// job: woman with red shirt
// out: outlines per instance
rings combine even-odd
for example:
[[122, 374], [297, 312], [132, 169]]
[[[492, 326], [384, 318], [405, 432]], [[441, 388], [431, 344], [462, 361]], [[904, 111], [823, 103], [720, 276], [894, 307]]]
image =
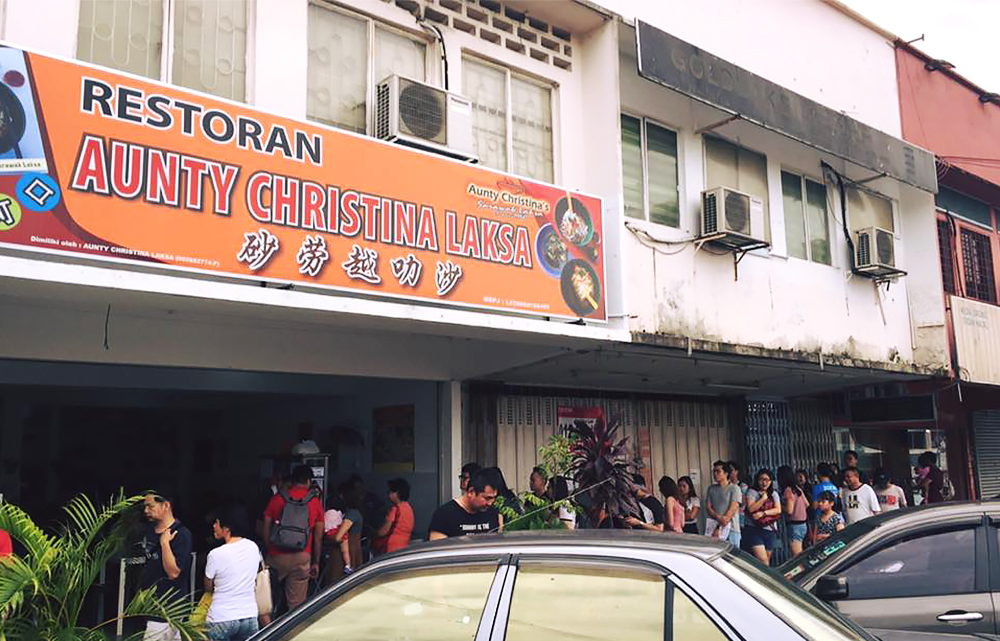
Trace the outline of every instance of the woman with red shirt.
[[388, 498], [392, 505], [387, 513], [385, 521], [376, 534], [377, 537], [386, 538], [385, 549], [387, 553], [402, 549], [408, 546], [411, 538], [415, 522], [413, 510], [408, 502], [410, 491], [410, 487], [407, 481], [401, 478], [397, 478], [388, 481]]

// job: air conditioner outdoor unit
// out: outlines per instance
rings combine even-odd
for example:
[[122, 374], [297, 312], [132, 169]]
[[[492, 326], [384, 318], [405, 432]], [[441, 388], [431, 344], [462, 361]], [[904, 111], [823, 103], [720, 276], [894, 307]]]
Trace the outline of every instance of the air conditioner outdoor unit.
[[712, 237], [719, 242], [737, 249], [768, 245], [764, 240], [764, 209], [762, 199], [725, 187], [717, 187], [702, 192], [702, 237]]
[[470, 100], [438, 88], [397, 75], [393, 75], [380, 82], [376, 89], [375, 134], [377, 138], [438, 153], [470, 162], [478, 162], [474, 149], [474, 142], [472, 134], [472, 105]]
[[876, 278], [903, 274], [896, 266], [894, 244], [895, 240], [893, 232], [876, 227], [862, 228], [855, 231], [855, 270], [862, 273]]

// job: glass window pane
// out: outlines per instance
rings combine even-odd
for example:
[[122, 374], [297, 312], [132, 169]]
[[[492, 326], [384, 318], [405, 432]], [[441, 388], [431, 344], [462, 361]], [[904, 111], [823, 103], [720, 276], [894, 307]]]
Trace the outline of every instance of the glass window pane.
[[659, 223], [678, 228], [680, 223], [677, 168], [677, 137], [675, 132], [647, 123], [647, 162], [650, 220]]
[[[767, 174], [766, 156], [738, 147], [739, 190], [762, 199], [764, 215], [764, 230], [762, 230], [765, 240], [770, 238]], [[761, 233], [759, 230], [754, 233]]]
[[173, 83], [190, 88], [234, 100], [245, 100], [247, 13], [247, 3], [243, 0], [175, 0], [174, 11]]
[[800, 176], [781, 171], [784, 217], [788, 255], [796, 258], [807, 259], [807, 249], [802, 190], [802, 180]]
[[812, 261], [831, 265], [829, 220], [827, 210], [827, 193], [824, 185], [806, 179], [806, 210], [811, 256]]
[[368, 53], [367, 38], [368, 25], [366, 21], [339, 13], [311, 3], [308, 10], [307, 118], [363, 133], [366, 131], [367, 64]]
[[160, 79], [163, 42], [163, 0], [81, 0], [76, 57], [81, 60], [155, 79]]
[[487, 596], [496, 571], [495, 566], [483, 567], [452, 567], [417, 570], [376, 578], [344, 595], [304, 622], [287, 637], [298, 641], [328, 641], [332, 639], [405, 641], [472, 641], [475, 637]]
[[644, 196], [641, 140], [641, 120], [622, 114], [621, 118], [622, 152], [623, 194], [625, 215], [633, 218], [644, 219]]
[[854, 188], [847, 189], [848, 197], [848, 211], [851, 227], [854, 230], [876, 227], [890, 231], [894, 231], [892, 211], [892, 202], [888, 199], [875, 195], [870, 192]]
[[721, 641], [727, 641], [727, 638], [699, 607], [678, 589], [673, 588], [672, 628], [673, 632], [672, 638], [676, 640]]
[[472, 101], [473, 115], [473, 134], [475, 150], [482, 165], [503, 171], [507, 171], [506, 82], [506, 72], [467, 58], [463, 60], [463, 94]]
[[895, 543], [856, 563], [838, 574], [848, 577], [849, 599], [865, 599], [928, 596], [969, 593], [974, 591], [975, 569], [975, 528], [960, 529], [915, 536]]
[[603, 641], [625, 637], [632, 641], [662, 641], [664, 634], [665, 581], [662, 577], [647, 573], [605, 568], [547, 566], [524, 564], [518, 572], [510, 607], [506, 641], [542, 641], [546, 639], [570, 639]]
[[386, 78], [394, 74], [408, 77], [420, 81], [426, 81], [426, 47], [424, 43], [384, 29], [375, 28], [375, 72], [374, 81], [379, 84]]
[[511, 97], [513, 160], [511, 172], [549, 182], [553, 182], [553, 153], [551, 107], [551, 89], [520, 79], [515, 76], [511, 80]]
[[738, 148], [730, 143], [714, 137], [705, 137], [707, 188], [711, 188], [723, 186], [739, 190], [738, 153]]

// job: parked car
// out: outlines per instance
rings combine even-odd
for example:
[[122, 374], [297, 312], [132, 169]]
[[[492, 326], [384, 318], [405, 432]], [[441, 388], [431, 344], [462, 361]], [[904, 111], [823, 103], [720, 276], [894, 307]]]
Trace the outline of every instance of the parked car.
[[342, 641], [529, 641], [573, 639], [652, 641], [696, 639], [700, 641], [779, 641], [783, 640], [874, 641], [873, 637], [820, 601], [721, 541], [693, 535], [652, 535], [592, 530], [542, 534], [524, 533], [463, 538], [421, 545], [380, 559], [322, 593], [284, 619], [263, 630], [254, 640]]
[[994, 603], [1000, 592], [1000, 547], [998, 543], [1000, 503], [988, 501], [929, 505], [895, 511], [869, 518], [852, 525], [780, 566], [779, 572], [864, 627], [941, 633], [994, 635], [1000, 632]]

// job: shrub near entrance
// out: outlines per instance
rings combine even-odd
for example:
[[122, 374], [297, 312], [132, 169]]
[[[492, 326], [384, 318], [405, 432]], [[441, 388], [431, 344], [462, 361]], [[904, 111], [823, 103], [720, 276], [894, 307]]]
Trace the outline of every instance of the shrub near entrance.
[[[120, 552], [134, 523], [127, 517], [132, 509], [143, 501], [145, 494], [127, 497], [121, 492], [101, 507], [95, 506], [88, 497], [81, 495], [71, 500], [64, 508], [68, 521], [54, 534], [45, 533], [20, 507], [7, 503], [0, 505], [0, 529], [6, 530], [26, 553], [0, 559], [0, 641], [106, 641], [117, 617], [88, 628], [79, 624], [80, 614], [86, 597], [103, 567]], [[151, 588], [137, 593], [125, 609], [122, 618], [159, 617], [177, 630], [185, 641], [205, 639], [203, 632], [189, 621], [191, 606], [188, 599], [171, 596], [159, 598]]]

